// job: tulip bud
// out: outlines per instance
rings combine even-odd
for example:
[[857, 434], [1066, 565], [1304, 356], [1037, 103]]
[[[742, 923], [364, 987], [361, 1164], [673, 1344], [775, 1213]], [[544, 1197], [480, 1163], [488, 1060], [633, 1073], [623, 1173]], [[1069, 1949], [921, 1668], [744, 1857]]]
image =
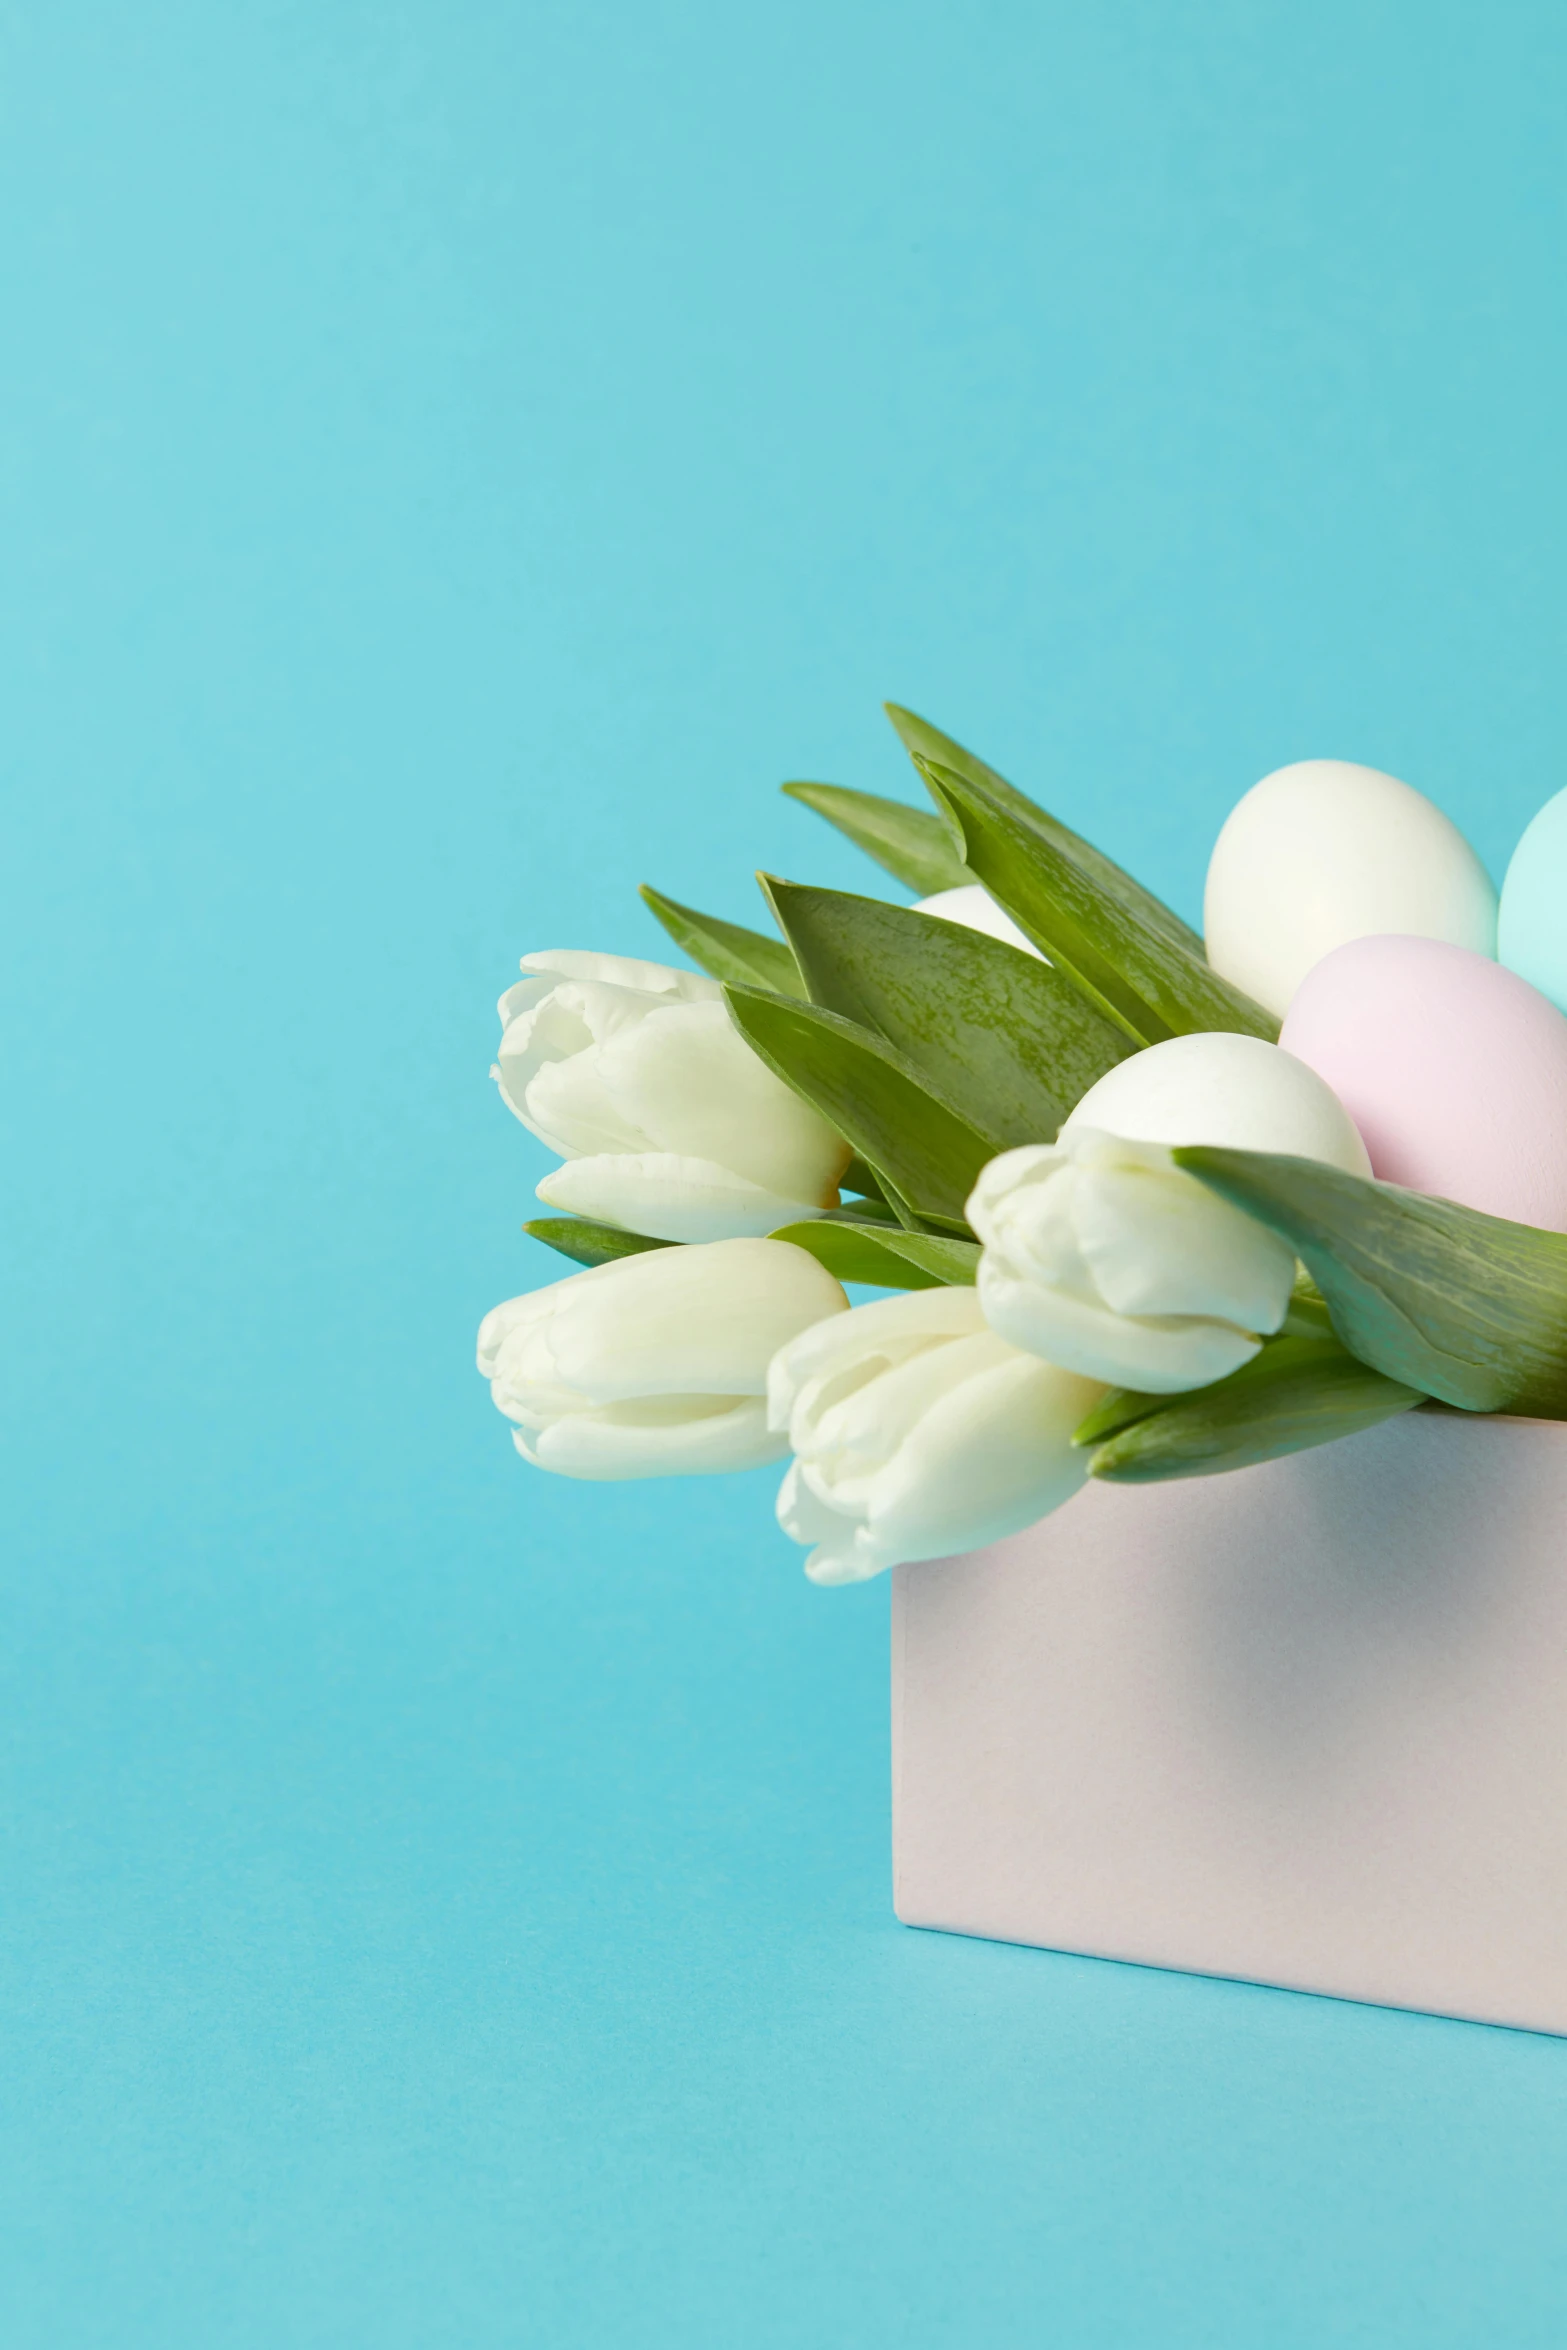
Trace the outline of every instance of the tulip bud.
[[1037, 1521], [1075, 1493], [1086, 1475], [1086, 1455], [1072, 1448], [1072, 1433], [1104, 1393], [1102, 1387], [1022, 1353], [987, 1328], [973, 1288], [923, 1290], [857, 1308], [804, 1332], [774, 1358], [768, 1385], [770, 1419], [796, 1453], [778, 1498], [779, 1523], [796, 1542], [813, 1545], [805, 1573], [822, 1585], [863, 1580], [901, 1562], [947, 1556], [987, 1544]]
[[619, 1479], [748, 1468], [781, 1457], [787, 1440], [770, 1430], [765, 1399], [769, 1361], [779, 1348], [811, 1325], [847, 1310], [845, 1293], [814, 1257], [792, 1244], [764, 1239], [734, 1239], [704, 1245], [653, 1249], [603, 1264], [496, 1307], [480, 1326], [477, 1363], [498, 1408], [517, 1424], [513, 1441], [525, 1458], [544, 1468], [584, 1479]]
[[984, 1169], [966, 1210], [983, 1247], [976, 1288], [989, 1325], [1014, 1344], [1087, 1376], [1150, 1393], [1172, 1393], [1206, 1385], [1239, 1368], [1284, 1321], [1295, 1276], [1294, 1253], [1269, 1231], [1174, 1165], [1167, 1145], [1205, 1143], [1316, 1158], [1359, 1175], [1370, 1172], [1364, 1145], [1335, 1095], [1303, 1063], [1258, 1039], [1215, 1032], [1175, 1039], [1135, 1055], [1112, 1070], [1079, 1102], [1054, 1146], [1029, 1146], [1003, 1153]]
[[494, 1074], [512, 1112], [567, 1162], [538, 1185], [538, 1197], [551, 1206], [668, 1241], [703, 1241], [765, 1234], [785, 1223], [818, 1215], [837, 1204], [837, 1185], [850, 1159], [849, 1147], [826, 1121], [767, 1068], [731, 1024], [717, 981], [652, 963], [586, 953], [555, 951], [522, 958], [526, 978], [500, 999], [503, 1039]]
[[968, 1204], [967, 1216], [984, 1245], [976, 1287], [991, 1327], [1038, 1356], [1107, 1382], [1151, 1393], [1179, 1392], [1218, 1380], [1251, 1358], [1286, 1313], [1296, 1268], [1293, 1253], [1270, 1233], [1174, 1166], [1168, 1150], [1088, 1129], [1066, 1130], [1058, 1145], [1016, 1148], [989, 1162]]

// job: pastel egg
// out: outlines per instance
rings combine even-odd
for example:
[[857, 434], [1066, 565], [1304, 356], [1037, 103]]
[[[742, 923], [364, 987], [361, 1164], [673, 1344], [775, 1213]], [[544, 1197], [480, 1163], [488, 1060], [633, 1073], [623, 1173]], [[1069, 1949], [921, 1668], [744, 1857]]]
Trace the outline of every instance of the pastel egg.
[[1371, 1172], [1364, 1144], [1350, 1116], [1323, 1078], [1290, 1053], [1260, 1039], [1227, 1032], [1201, 1032], [1164, 1041], [1130, 1056], [1102, 1076], [1079, 1101], [1062, 1129], [1096, 1128], [1132, 1140], [1170, 1145], [1203, 1144], [1316, 1158], [1360, 1176]]
[[1484, 867], [1455, 825], [1421, 793], [1389, 774], [1343, 761], [1311, 760], [1280, 768], [1253, 787], [1231, 812], [1216, 844], [1207, 874], [1204, 920], [1208, 960], [1215, 970], [1280, 1016], [1309, 970], [1335, 948], [1363, 936], [1403, 934], [1442, 940], [1488, 957], [1495, 952], [1497, 898]]
[[1355, 1120], [1378, 1178], [1519, 1222], [1567, 1232], [1567, 1017], [1520, 976], [1483, 956], [1446, 942], [1396, 936], [1361, 939], [1329, 954], [1302, 982], [1284, 1023], [1280, 1044], [1323, 1076]]
[[1502, 962], [1567, 1011], [1567, 790], [1547, 802], [1526, 829], [1515, 850], [1504, 879], [1498, 920], [1498, 954]]

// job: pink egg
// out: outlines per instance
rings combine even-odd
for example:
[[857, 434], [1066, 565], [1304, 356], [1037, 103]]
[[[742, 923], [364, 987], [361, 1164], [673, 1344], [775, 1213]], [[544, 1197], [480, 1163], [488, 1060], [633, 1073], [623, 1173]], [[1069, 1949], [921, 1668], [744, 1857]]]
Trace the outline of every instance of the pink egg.
[[1457, 1201], [1498, 1217], [1567, 1232], [1567, 1017], [1512, 971], [1467, 948], [1408, 935], [1360, 938], [1329, 953], [1305, 976], [1291, 1002], [1279, 1043], [1326, 1079], [1360, 1129], [1378, 1178]]

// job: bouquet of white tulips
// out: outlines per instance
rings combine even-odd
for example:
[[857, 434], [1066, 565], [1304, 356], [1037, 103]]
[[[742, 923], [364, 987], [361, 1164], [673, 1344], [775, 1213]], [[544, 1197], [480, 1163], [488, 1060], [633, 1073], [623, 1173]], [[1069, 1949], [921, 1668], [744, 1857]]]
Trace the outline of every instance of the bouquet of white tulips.
[[1280, 1014], [1355, 940], [1455, 953], [1536, 994], [1495, 962], [1495, 894], [1466, 847], [1420, 795], [1364, 768], [1358, 822], [1415, 801], [1436, 849], [1353, 867], [1350, 911], [1326, 925], [1304, 851], [1238, 892], [1232, 869], [1256, 853], [1257, 793], [1241, 803], [1210, 874], [1208, 944], [1130, 876], [935, 728], [897, 708], [890, 715], [934, 804], [930, 811], [825, 784], [786, 785], [918, 898], [913, 905], [762, 878], [776, 937], [711, 918], [646, 889], [645, 900], [696, 971], [579, 950], [530, 953], [502, 1003], [497, 1079], [505, 1104], [562, 1159], [538, 1190], [552, 1214], [525, 1227], [584, 1269], [498, 1307], [483, 1321], [478, 1362], [526, 1460], [573, 1477], [607, 1479], [740, 1469], [790, 1456], [777, 1508], [816, 1582], [856, 1581], [897, 1563], [964, 1552], [1034, 1523], [1092, 1478], [1129, 1481], [1217, 1473], [1338, 1438], [1422, 1405], [1567, 1418], [1567, 1236], [1544, 1226], [1376, 1176], [1364, 1109], [1280, 1034]]

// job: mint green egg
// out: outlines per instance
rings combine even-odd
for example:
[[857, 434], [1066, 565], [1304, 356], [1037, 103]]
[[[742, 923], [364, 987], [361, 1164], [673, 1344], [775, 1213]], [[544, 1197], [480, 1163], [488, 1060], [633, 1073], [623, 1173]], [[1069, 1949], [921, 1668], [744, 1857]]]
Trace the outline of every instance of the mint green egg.
[[1567, 1012], [1567, 790], [1561, 791], [1540, 809], [1524, 832], [1511, 859], [1501, 892], [1498, 927], [1498, 960]]

